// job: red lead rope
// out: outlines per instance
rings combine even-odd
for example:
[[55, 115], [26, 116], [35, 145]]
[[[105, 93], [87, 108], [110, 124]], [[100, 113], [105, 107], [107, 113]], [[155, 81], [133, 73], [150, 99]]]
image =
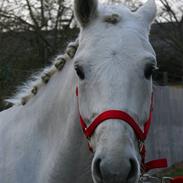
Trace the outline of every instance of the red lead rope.
[[[145, 122], [144, 127], [144, 131], [142, 131], [138, 124], [129, 114], [124, 111], [118, 110], [109, 110], [104, 112], [100, 114], [93, 120], [88, 128], [80, 113], [80, 123], [84, 133], [87, 138], [90, 138], [93, 134], [98, 125], [109, 119], [118, 119], [123, 121], [121, 122], [125, 122], [130, 125], [133, 129], [139, 142], [139, 147], [141, 158], [141, 162], [142, 174], [152, 169], [157, 168], [163, 168], [167, 167], [167, 160], [165, 159], [154, 160], [149, 162], [145, 163], [145, 156], [146, 152], [144, 143], [143, 143], [147, 136], [150, 126], [152, 118], [152, 104], [153, 100], [152, 98], [150, 113], [148, 120]], [[78, 88], [76, 88], [76, 96], [78, 96]]]
[[178, 176], [174, 178], [169, 182], [172, 183], [183, 183], [183, 176]]

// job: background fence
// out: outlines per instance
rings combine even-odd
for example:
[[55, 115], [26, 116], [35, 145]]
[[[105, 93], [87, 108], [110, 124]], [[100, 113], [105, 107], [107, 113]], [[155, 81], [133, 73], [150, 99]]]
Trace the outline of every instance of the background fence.
[[153, 117], [153, 122], [150, 131], [150, 135], [147, 142], [148, 158], [149, 159], [164, 158], [164, 157], [168, 159], [170, 165], [176, 162], [179, 162], [183, 160], [183, 87], [170, 86], [166, 86], [162, 87], [158, 86], [155, 89], [155, 99]]

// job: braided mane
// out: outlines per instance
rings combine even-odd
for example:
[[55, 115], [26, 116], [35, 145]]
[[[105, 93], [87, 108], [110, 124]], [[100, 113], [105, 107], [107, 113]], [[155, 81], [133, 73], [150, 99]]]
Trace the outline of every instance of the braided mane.
[[72, 59], [74, 56], [76, 52], [79, 45], [79, 42], [77, 38], [75, 42], [73, 42], [69, 43], [64, 54], [63, 55], [59, 55], [53, 60], [52, 65], [49, 66], [45, 68], [36, 75], [32, 76], [31, 79], [24, 84], [16, 95], [9, 99], [5, 100], [5, 101], [14, 105], [25, 105], [31, 98], [37, 94], [40, 88], [48, 83], [53, 75], [57, 72], [61, 71], [63, 68], [66, 62]]

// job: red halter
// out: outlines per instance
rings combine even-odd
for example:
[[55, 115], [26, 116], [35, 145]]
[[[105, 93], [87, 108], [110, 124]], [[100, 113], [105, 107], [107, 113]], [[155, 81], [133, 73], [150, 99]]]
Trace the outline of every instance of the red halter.
[[[162, 168], [167, 167], [167, 160], [165, 159], [154, 160], [149, 162], [145, 163], [145, 154], [146, 152], [144, 142], [146, 139], [150, 126], [152, 118], [153, 104], [153, 96], [152, 98], [150, 112], [148, 120], [145, 122], [144, 127], [144, 131], [142, 131], [138, 124], [129, 114], [124, 111], [116, 110], [109, 110], [102, 113], [97, 116], [91, 124], [87, 127], [87, 126], [82, 117], [80, 113], [80, 123], [84, 133], [87, 138], [90, 138], [93, 134], [97, 126], [102, 123], [109, 119], [118, 119], [123, 121], [121, 122], [125, 122], [130, 125], [133, 129], [139, 142], [139, 149], [141, 157], [141, 165], [142, 173], [144, 173], [152, 169], [157, 168]], [[79, 93], [78, 90], [78, 86], [76, 89], [76, 95], [77, 97]], [[89, 146], [90, 150], [92, 150], [91, 146]]]

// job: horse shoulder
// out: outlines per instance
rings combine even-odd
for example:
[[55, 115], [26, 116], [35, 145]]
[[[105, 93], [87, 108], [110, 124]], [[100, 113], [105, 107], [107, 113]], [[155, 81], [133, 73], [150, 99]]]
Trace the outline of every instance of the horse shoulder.
[[38, 175], [37, 170], [40, 165], [41, 154], [39, 152], [39, 145], [40, 145], [37, 133], [32, 129], [34, 128], [28, 120], [26, 122], [25, 116], [20, 110], [21, 107], [13, 107], [0, 113], [0, 182], [7, 182], [8, 178], [8, 182], [17, 183], [24, 182], [29, 183], [33, 183], [31, 182], [37, 183]]

